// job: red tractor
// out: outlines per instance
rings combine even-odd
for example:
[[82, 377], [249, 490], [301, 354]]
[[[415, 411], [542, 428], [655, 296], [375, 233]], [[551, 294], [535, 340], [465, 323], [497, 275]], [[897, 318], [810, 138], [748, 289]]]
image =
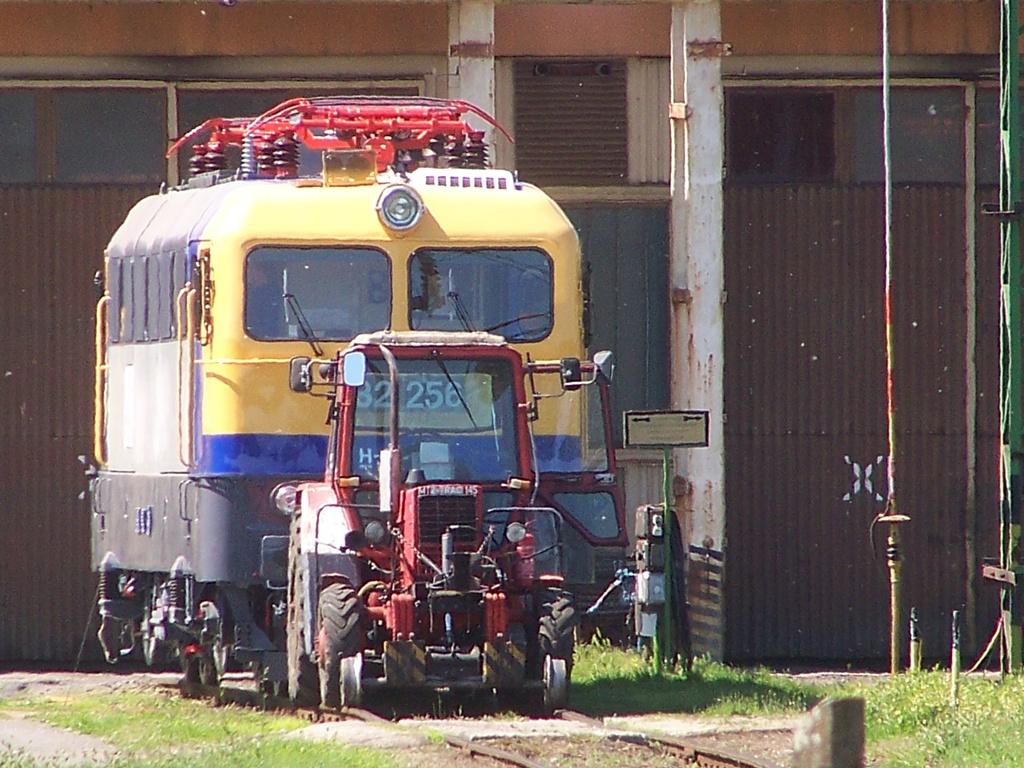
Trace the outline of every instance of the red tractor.
[[[375, 691], [492, 691], [548, 713], [567, 704], [577, 613], [572, 594], [563, 588], [560, 511], [537, 503], [538, 483], [533, 445], [538, 400], [611, 380], [610, 355], [598, 354], [595, 361], [525, 362], [501, 337], [483, 333], [382, 332], [360, 336], [329, 362], [292, 359], [289, 384], [293, 390], [327, 397], [331, 428], [325, 481], [278, 487], [277, 505], [292, 514], [288, 554], [287, 633], [288, 691], [295, 702], [333, 707], [356, 706]], [[556, 383], [543, 392], [537, 381], [544, 377]], [[574, 423], [587, 424], [587, 414], [579, 412]]]

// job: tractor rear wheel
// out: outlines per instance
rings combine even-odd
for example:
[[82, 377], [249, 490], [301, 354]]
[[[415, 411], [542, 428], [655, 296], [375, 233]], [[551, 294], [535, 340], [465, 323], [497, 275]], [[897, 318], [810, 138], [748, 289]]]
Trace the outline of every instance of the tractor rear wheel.
[[564, 659], [548, 656], [544, 658], [543, 679], [544, 684], [541, 710], [544, 715], [548, 716], [558, 709], [564, 709], [568, 704], [568, 696], [569, 678], [568, 665]]
[[324, 707], [334, 708], [358, 706], [361, 699], [361, 653], [362, 647], [361, 602], [355, 589], [346, 583], [332, 583], [321, 591], [319, 601], [319, 615], [317, 643], [321, 701]]

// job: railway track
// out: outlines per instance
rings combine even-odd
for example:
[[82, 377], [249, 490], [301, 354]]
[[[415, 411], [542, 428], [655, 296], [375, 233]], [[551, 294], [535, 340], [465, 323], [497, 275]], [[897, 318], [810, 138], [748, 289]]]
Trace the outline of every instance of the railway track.
[[[607, 733], [610, 740], [625, 740], [638, 747], [671, 754], [677, 758], [679, 766], [703, 768], [783, 768], [779, 764], [755, 756], [698, 743], [689, 739], [649, 733], [630, 733], [627, 738], [601, 721], [571, 710], [560, 710], [555, 717], [586, 726], [594, 734]], [[183, 696], [214, 701], [220, 704], [232, 704], [278, 712], [287, 712], [306, 718], [312, 723], [337, 722], [352, 720], [395, 728], [395, 722], [368, 710], [348, 708], [336, 711], [295, 707], [287, 698], [266, 696], [255, 691], [224, 686], [217, 687], [205, 686], [183, 680], [178, 684]], [[526, 768], [553, 768], [549, 764], [512, 750], [496, 747], [479, 740], [441, 733], [447, 744], [473, 756], [482, 756], [503, 764]]]

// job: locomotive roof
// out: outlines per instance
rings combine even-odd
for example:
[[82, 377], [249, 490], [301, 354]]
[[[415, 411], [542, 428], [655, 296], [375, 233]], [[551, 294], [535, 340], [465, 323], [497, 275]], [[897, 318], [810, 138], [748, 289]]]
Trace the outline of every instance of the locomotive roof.
[[[194, 257], [200, 240], [213, 240], [230, 230], [230, 236], [262, 241], [331, 240], [354, 238], [378, 243], [392, 238], [378, 223], [374, 204], [382, 189], [400, 182], [416, 189], [423, 197], [429, 212], [445, 218], [445, 223], [435, 236], [488, 240], [575, 237], [575, 231], [563, 212], [545, 193], [532, 185], [516, 183], [509, 171], [419, 169], [405, 178], [385, 174], [378, 183], [348, 187], [325, 187], [316, 179], [278, 180], [226, 180], [203, 186], [177, 188], [142, 199], [129, 213], [108, 244], [107, 254], [110, 259], [167, 253], [187, 253]], [[479, 204], [493, 213], [484, 214], [470, 212]], [[365, 205], [365, 214], [354, 213]]]
[[142, 254], [151, 254], [186, 251], [190, 243], [199, 241], [208, 222], [237, 185], [231, 183], [149, 196], [135, 205], [114, 234], [108, 246], [107, 253], [110, 258], [118, 258]]

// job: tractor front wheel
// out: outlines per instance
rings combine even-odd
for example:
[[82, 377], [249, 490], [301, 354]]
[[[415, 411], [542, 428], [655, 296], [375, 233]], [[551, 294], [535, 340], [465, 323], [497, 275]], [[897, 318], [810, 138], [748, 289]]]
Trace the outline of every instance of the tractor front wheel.
[[578, 623], [578, 616], [573, 597], [569, 592], [560, 589], [548, 588], [541, 591], [537, 596], [538, 635], [539, 655], [540, 661], [549, 658], [564, 660], [567, 674], [571, 674], [573, 659], [575, 636], [575, 630]]
[[322, 590], [319, 599], [317, 647], [321, 700], [323, 707], [334, 708], [359, 706], [361, 699], [362, 636], [361, 617], [361, 603], [356, 590], [346, 583], [333, 583]]

